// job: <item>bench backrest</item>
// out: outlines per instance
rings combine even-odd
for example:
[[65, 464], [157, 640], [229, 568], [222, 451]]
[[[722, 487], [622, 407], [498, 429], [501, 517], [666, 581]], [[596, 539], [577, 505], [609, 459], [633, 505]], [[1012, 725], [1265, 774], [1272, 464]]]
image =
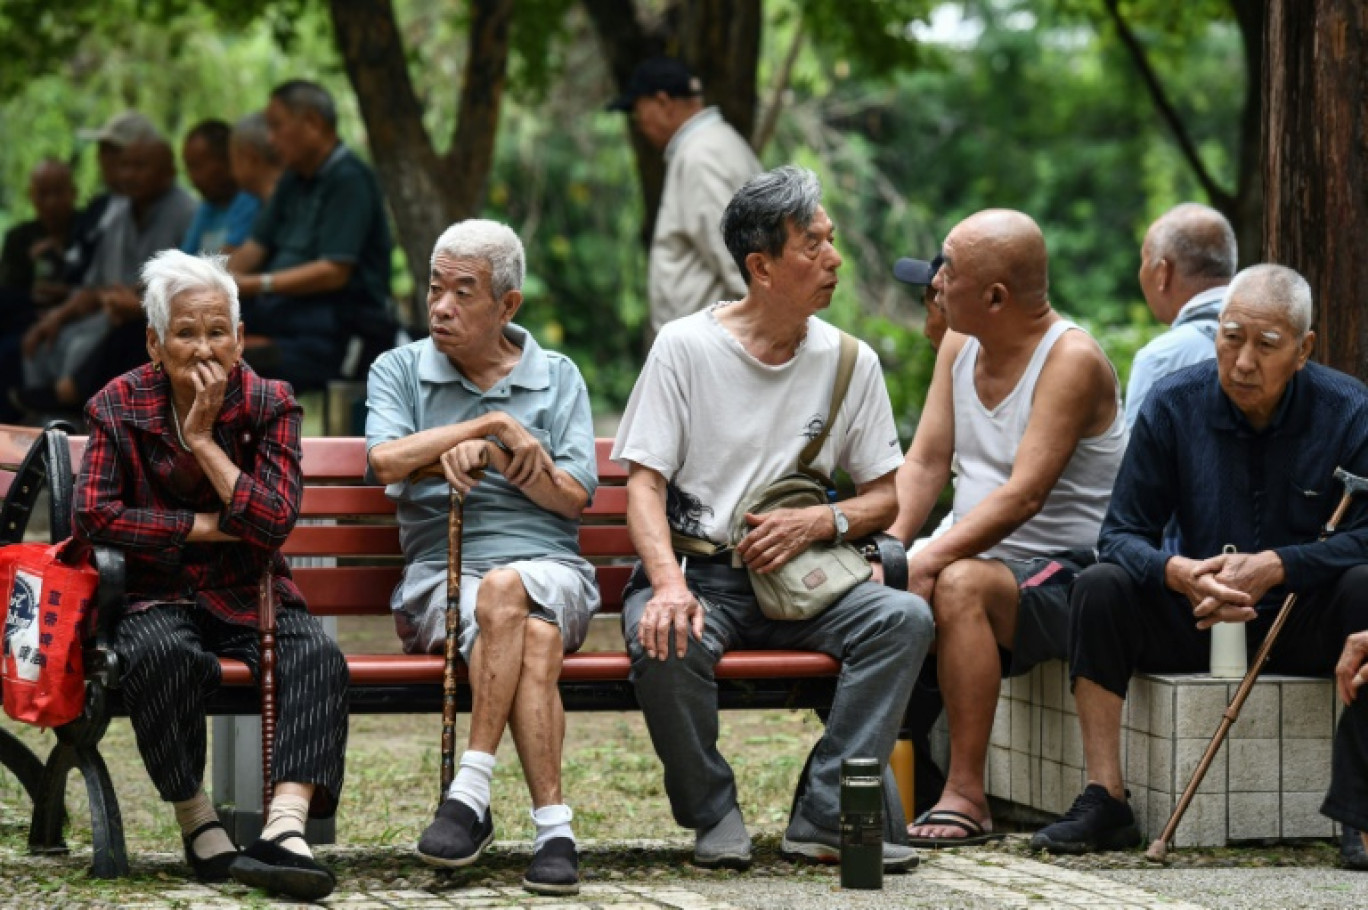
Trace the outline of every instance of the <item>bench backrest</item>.
[[[304, 490], [300, 519], [283, 549], [291, 557], [322, 557], [337, 564], [319, 567], [310, 559], [292, 570], [314, 616], [389, 615], [389, 595], [398, 582], [403, 563], [393, 503], [386, 498], [382, 487], [365, 484], [365, 439], [360, 437], [309, 437], [302, 439]], [[626, 509], [625, 471], [608, 459], [612, 439], [596, 440], [600, 484], [592, 505], [585, 511], [580, 536], [582, 554], [597, 565], [604, 612], [618, 612], [634, 554], [625, 525]], [[8, 490], [15, 470], [40, 430], [0, 425], [0, 497]], [[86, 438], [69, 436], [73, 468], [78, 470]]]

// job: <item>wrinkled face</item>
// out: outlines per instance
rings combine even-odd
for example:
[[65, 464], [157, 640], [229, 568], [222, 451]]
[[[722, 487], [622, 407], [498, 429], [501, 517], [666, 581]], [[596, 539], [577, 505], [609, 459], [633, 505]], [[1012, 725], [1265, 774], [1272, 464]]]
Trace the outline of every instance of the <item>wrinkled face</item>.
[[495, 297], [492, 288], [492, 270], [489, 262], [482, 258], [454, 257], [444, 253], [436, 255], [431, 274], [428, 295], [429, 328], [434, 345], [449, 358], [457, 361], [497, 343], [503, 329], [516, 313], [522, 299], [520, 291], [510, 291], [500, 299]]
[[649, 96], [645, 95], [638, 97], [633, 104], [632, 117], [643, 135], [652, 146], [658, 149], [665, 149], [674, 133], [671, 116], [671, 100], [664, 92]]
[[69, 170], [55, 165], [46, 165], [36, 170], [30, 178], [29, 196], [39, 220], [48, 231], [55, 232], [65, 229], [74, 212], [76, 195]]
[[804, 230], [791, 223], [788, 226], [788, 238], [779, 257], [769, 260], [769, 290], [780, 297], [788, 300], [797, 308], [811, 314], [828, 306], [838, 283], [837, 271], [844, 261], [834, 246], [834, 225], [823, 208], [818, 206], [809, 225]]
[[307, 111], [293, 112], [278, 99], [273, 98], [266, 107], [265, 114], [269, 140], [283, 166], [296, 170], [309, 163], [313, 156], [318, 142], [317, 116], [311, 117]]
[[973, 275], [971, 248], [973, 239], [957, 227], [947, 237], [942, 249], [943, 263], [937, 271], [932, 283], [935, 294], [935, 302], [943, 312], [949, 329], [966, 334], [973, 334], [984, 306], [982, 288]]
[[1308, 332], [1301, 340], [1282, 309], [1246, 299], [1247, 293], [1238, 298], [1232, 298], [1221, 313], [1216, 345], [1219, 379], [1223, 391], [1256, 429], [1261, 429], [1271, 420], [1293, 375], [1305, 365], [1314, 343], [1314, 332]]
[[229, 302], [219, 290], [197, 289], [178, 294], [170, 303], [170, 315], [165, 339], [159, 339], [151, 325], [147, 330], [148, 353], [153, 362], [161, 364], [173, 388], [183, 394], [193, 395], [194, 385], [190, 377], [197, 364], [215, 361], [227, 372], [240, 360], [243, 348], [242, 325], [233, 326]]
[[205, 200], [217, 205], [229, 202], [237, 192], [237, 185], [233, 178], [228, 159], [217, 153], [211, 144], [201, 136], [193, 136], [184, 143], [182, 158], [190, 181]]

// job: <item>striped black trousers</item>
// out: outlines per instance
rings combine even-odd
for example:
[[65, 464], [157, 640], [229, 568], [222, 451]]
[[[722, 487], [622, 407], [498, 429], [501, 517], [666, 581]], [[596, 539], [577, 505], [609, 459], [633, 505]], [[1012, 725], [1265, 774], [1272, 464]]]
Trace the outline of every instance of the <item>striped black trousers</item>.
[[[225, 623], [203, 610], [177, 605], [162, 605], [123, 617], [117, 626], [115, 647], [123, 667], [122, 694], [145, 766], [161, 797], [172, 802], [190, 799], [202, 786], [206, 753], [205, 700], [222, 682], [218, 656], [243, 660], [256, 678], [259, 666], [259, 632], [253, 627]], [[348, 673], [345, 658], [314, 617], [301, 610], [282, 607], [277, 611], [277, 727], [272, 776], [276, 782], [313, 783], [317, 787], [310, 814], [326, 816], [335, 811], [343, 780], [348, 723], [347, 696]]]

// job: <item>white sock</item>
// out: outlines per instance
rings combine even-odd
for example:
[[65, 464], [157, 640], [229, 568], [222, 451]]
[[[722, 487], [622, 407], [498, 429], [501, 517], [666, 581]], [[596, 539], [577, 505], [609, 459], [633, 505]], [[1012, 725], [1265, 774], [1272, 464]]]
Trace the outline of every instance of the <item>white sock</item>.
[[282, 848], [299, 855], [312, 857], [311, 851], [303, 836], [310, 802], [306, 797], [290, 794], [292, 795], [277, 795], [273, 798], [267, 822], [261, 834], [262, 840], [269, 840], [287, 833], [295, 834], [299, 836], [286, 838], [279, 843]]
[[534, 852], [552, 838], [564, 837], [574, 841], [571, 825], [573, 813], [569, 806], [564, 804], [556, 804], [533, 809], [530, 813], [536, 827], [536, 835], [534, 843]]
[[[176, 819], [183, 836], [188, 837], [192, 832], [209, 823], [218, 821], [218, 816], [205, 792], [202, 788], [195, 796], [188, 800], [173, 803]], [[202, 859], [237, 851], [223, 827], [214, 827], [199, 835], [191, 844], [191, 849], [195, 856]]]
[[482, 818], [489, 807], [491, 798], [491, 781], [497, 758], [491, 754], [467, 749], [461, 756], [458, 771], [448, 790], [447, 797], [460, 800], [473, 809], [478, 817]]

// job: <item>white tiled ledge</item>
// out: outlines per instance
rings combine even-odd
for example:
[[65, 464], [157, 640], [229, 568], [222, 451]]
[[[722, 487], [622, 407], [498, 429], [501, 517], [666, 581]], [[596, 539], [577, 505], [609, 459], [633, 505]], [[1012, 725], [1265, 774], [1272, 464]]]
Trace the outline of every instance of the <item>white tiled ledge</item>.
[[[1331, 745], [1339, 710], [1331, 680], [1269, 675], [1261, 676], [1203, 781], [1176, 834], [1176, 846], [1221, 846], [1232, 842], [1330, 837], [1336, 832], [1333, 823], [1318, 812], [1329, 782]], [[1136, 818], [1146, 840], [1158, 836], [1215, 731], [1240, 682], [1204, 675], [1142, 675], [1133, 679], [1123, 714], [1122, 760]], [[1064, 663], [1051, 661], [1020, 678], [1004, 681], [989, 748], [986, 783], [989, 795], [1054, 814], [1065, 811], [1085, 784], [1081, 736]]]

